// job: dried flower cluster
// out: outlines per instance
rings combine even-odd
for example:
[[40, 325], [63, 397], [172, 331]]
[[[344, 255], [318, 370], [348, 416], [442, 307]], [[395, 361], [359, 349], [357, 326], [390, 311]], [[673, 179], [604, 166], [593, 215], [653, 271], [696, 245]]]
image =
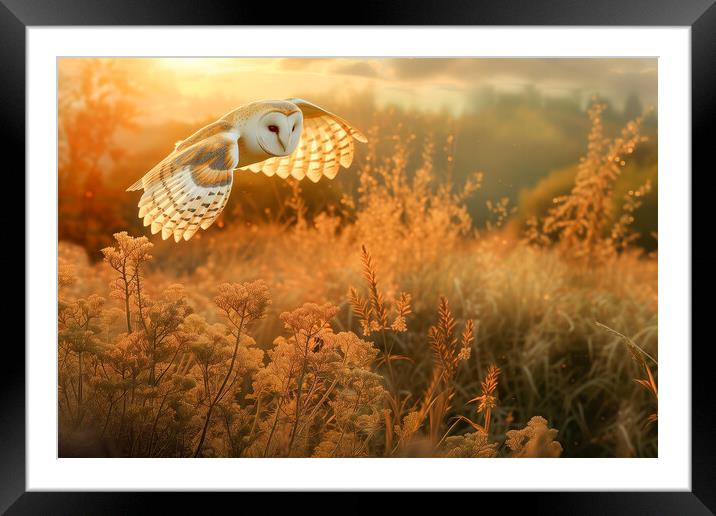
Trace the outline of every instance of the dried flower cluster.
[[563, 450], [561, 444], [555, 440], [559, 431], [555, 429], [549, 429], [546, 419], [536, 416], [530, 419], [526, 427], [520, 430], [511, 430], [506, 433], [506, 445], [511, 451], [510, 456], [517, 458], [555, 458], [560, 456]]

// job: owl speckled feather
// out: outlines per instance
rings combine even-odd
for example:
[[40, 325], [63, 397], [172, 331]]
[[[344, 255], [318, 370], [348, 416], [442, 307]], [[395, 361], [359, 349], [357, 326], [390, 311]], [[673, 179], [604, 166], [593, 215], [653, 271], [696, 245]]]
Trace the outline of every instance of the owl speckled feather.
[[173, 236], [175, 241], [188, 240], [199, 230], [209, 228], [227, 204], [231, 188], [235, 169], [264, 173], [268, 176], [277, 175], [285, 180], [289, 175], [299, 180], [305, 177], [316, 183], [323, 176], [333, 180], [341, 166], [348, 169], [354, 158], [354, 139], [365, 144], [365, 136], [343, 119], [305, 100], [295, 98], [282, 101], [259, 101], [235, 109], [215, 122], [204, 127], [176, 145], [174, 151], [126, 190], [144, 190], [138, 204], [140, 217], [146, 226], [151, 226], [152, 235], [161, 232], [163, 240]]

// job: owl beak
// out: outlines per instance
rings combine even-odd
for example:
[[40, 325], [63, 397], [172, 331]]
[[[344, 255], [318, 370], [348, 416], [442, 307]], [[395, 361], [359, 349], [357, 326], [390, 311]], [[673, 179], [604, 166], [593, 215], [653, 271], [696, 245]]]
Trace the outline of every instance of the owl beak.
[[[285, 132], [278, 134], [278, 140], [282, 147], [284, 152], [285, 152], [287, 148], [288, 143], [287, 139], [285, 142], [284, 138]], [[290, 138], [290, 135], [287, 135], [288, 138]]]

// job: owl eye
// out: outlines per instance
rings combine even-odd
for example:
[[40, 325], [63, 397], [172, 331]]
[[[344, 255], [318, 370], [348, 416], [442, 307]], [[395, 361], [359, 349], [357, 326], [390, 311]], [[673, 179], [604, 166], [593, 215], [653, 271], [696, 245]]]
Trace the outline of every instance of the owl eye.
[[274, 125], [269, 125], [268, 128], [269, 131], [274, 133], [278, 133], [279, 131], [279, 130], [278, 126]]

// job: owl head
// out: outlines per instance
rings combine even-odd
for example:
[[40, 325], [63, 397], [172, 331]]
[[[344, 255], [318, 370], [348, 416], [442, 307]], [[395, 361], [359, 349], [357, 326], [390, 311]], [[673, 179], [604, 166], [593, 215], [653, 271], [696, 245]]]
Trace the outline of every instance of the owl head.
[[301, 110], [295, 105], [289, 102], [270, 102], [259, 106], [259, 110], [251, 118], [242, 137], [246, 138], [245, 142], [271, 157], [276, 156], [286, 156], [291, 154], [296, 148], [300, 139], [303, 122], [303, 115]]

